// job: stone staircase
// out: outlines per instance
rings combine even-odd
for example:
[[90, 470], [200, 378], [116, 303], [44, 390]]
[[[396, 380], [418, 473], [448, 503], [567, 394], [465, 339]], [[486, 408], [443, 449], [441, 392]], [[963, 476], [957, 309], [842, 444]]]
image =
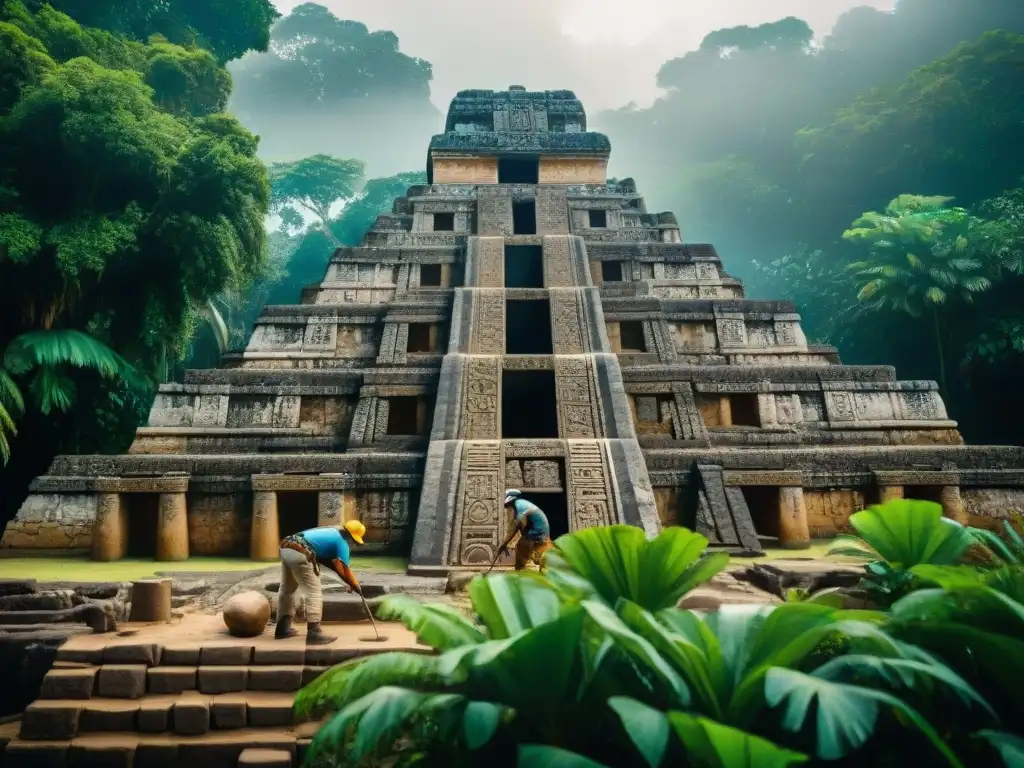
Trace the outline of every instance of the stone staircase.
[[427, 652], [402, 625], [382, 624], [379, 631], [388, 639], [378, 644], [359, 640], [372, 632], [366, 623], [324, 627], [340, 638], [329, 646], [306, 647], [302, 637], [276, 642], [269, 630], [261, 637], [244, 640], [228, 637], [219, 616], [193, 615], [175, 625], [127, 626], [117, 635], [82, 635], [73, 637], [57, 651], [57, 659], [44, 680], [39, 698], [27, 707], [18, 726], [0, 726], [0, 742], [8, 740], [0, 765], [6, 768], [48, 767], [89, 768], [144, 766], [148, 768], [234, 768], [238, 766], [299, 766], [318, 724], [294, 722], [293, 704], [296, 691], [334, 665], [359, 656], [399, 649]]

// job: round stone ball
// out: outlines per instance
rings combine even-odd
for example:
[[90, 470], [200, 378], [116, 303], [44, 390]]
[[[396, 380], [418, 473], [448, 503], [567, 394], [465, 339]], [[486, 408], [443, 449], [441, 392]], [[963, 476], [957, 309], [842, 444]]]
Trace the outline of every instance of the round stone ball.
[[226, 601], [223, 608], [223, 618], [230, 634], [234, 636], [247, 638], [261, 635], [266, 627], [270, 618], [271, 610], [270, 604], [266, 597], [257, 591], [248, 591], [233, 596]]

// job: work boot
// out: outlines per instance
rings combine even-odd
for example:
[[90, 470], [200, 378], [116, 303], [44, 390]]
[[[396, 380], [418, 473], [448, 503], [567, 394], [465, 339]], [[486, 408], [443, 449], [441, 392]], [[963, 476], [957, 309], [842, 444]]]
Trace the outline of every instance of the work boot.
[[325, 635], [322, 631], [319, 623], [307, 623], [306, 645], [324, 645], [329, 644], [334, 641], [336, 637]]
[[297, 636], [298, 632], [292, 626], [292, 621], [290, 617], [286, 616], [279, 617], [276, 627], [275, 634], [275, 639], [286, 639]]

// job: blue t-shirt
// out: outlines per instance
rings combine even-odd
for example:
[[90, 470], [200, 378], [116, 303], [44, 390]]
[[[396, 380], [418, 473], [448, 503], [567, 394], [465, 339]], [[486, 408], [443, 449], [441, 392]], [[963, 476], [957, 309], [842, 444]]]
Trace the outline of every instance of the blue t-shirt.
[[519, 498], [513, 502], [516, 524], [521, 524], [525, 520], [523, 535], [532, 541], [540, 542], [550, 538], [550, 527], [548, 519], [541, 509], [525, 499]]
[[301, 535], [313, 550], [318, 561], [329, 562], [337, 558], [346, 566], [350, 566], [350, 547], [339, 529], [334, 527], [319, 527], [304, 531]]

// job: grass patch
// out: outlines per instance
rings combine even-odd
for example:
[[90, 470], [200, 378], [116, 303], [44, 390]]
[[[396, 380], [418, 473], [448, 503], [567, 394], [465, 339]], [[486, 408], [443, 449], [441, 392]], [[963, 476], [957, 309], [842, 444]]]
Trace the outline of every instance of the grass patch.
[[[260, 570], [275, 566], [274, 562], [256, 561], [240, 558], [197, 557], [181, 562], [162, 562], [128, 558], [112, 562], [98, 562], [90, 560], [87, 556], [72, 557], [0, 557], [0, 578], [32, 578], [42, 581], [78, 581], [89, 582], [112, 581], [122, 582], [153, 577], [156, 573], [195, 572], [227, 572]], [[404, 571], [408, 562], [404, 558], [381, 556], [353, 556], [352, 567], [357, 574], [376, 571]]]

